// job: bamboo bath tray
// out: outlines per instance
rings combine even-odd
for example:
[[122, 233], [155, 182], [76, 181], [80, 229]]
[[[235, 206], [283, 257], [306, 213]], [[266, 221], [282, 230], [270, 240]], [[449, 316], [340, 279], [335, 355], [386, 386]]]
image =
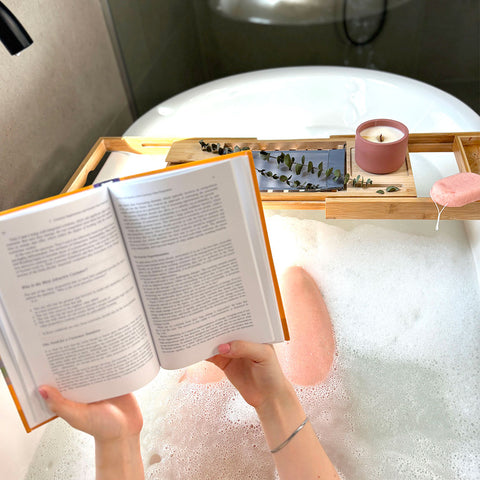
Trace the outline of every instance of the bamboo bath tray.
[[[410, 161], [409, 153], [422, 152], [453, 152], [460, 172], [471, 172], [480, 174], [480, 132], [463, 133], [442, 133], [410, 134], [408, 149], [404, 165], [392, 174], [378, 175], [365, 172], [355, 163], [354, 135], [336, 135], [326, 139], [272, 140], [258, 140], [254, 138], [191, 138], [187, 139], [139, 137], [103, 137], [98, 140], [65, 187], [63, 192], [68, 192], [83, 187], [86, 183], [89, 172], [95, 170], [107, 153], [117, 151], [141, 154], [166, 154], [167, 165], [189, 162], [211, 157], [216, 154], [202, 151], [198, 140], [203, 140], [208, 143], [228, 144], [233, 146], [248, 147], [252, 150], [296, 150], [346, 148], [346, 164], [345, 171], [350, 174], [351, 179], [358, 176], [371, 179], [374, 183], [367, 187], [353, 187], [349, 184], [345, 190], [329, 192], [261, 192], [263, 208], [301, 209], [325, 209], [326, 219], [437, 219], [437, 210], [432, 200], [428, 197], [418, 197]], [[442, 214], [442, 219], [468, 220], [480, 219], [480, 200], [463, 207], [452, 208], [446, 207]], [[382, 195], [375, 192], [391, 185], [396, 186], [400, 190]]]

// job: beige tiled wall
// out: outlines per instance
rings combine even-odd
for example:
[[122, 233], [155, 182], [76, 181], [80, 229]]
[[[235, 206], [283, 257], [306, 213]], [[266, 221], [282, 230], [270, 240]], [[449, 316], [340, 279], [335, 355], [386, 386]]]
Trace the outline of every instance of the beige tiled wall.
[[58, 193], [99, 136], [120, 134], [133, 122], [100, 5], [98, 0], [52, 0], [46, 1], [4, 0], [5, 5], [16, 15], [35, 42], [19, 56], [11, 56], [0, 42], [0, 210]]

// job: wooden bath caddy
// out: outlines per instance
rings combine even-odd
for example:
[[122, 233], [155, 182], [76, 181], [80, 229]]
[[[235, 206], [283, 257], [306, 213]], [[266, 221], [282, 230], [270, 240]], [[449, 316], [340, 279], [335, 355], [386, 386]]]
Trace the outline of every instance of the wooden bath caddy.
[[[437, 210], [432, 200], [428, 197], [418, 197], [410, 161], [409, 153], [422, 152], [453, 152], [460, 172], [471, 172], [480, 174], [480, 132], [462, 133], [440, 133], [410, 134], [408, 149], [404, 165], [394, 173], [382, 175], [371, 174], [362, 170], [355, 161], [354, 135], [336, 135], [326, 139], [270, 140], [259, 140], [255, 138], [190, 138], [186, 139], [138, 137], [102, 137], [96, 143], [65, 187], [63, 193], [83, 187], [87, 182], [88, 174], [96, 168], [108, 152], [120, 151], [141, 154], [166, 154], [167, 165], [189, 162], [214, 156], [211, 152], [202, 151], [198, 140], [203, 140], [207, 143], [216, 143], [249, 148], [253, 150], [298, 150], [346, 148], [346, 160], [345, 171], [352, 179], [358, 176], [371, 179], [373, 183], [367, 187], [353, 187], [350, 180], [345, 190], [324, 192], [293, 191], [289, 192], [261, 192], [264, 208], [317, 209], [324, 209], [327, 219], [437, 219]], [[480, 219], [480, 201], [462, 207], [445, 209], [440, 218], [462, 220]], [[393, 192], [386, 192], [387, 186], [395, 186], [400, 190]], [[383, 190], [385, 195], [378, 194], [376, 190]]]

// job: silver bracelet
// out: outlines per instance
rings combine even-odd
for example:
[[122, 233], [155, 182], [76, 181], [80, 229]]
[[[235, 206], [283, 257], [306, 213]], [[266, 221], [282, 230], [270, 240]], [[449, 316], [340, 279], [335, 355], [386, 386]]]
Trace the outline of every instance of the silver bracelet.
[[301, 431], [308, 421], [308, 417], [305, 418], [305, 419], [289, 437], [277, 447], [270, 451], [272, 454], [276, 453], [286, 446], [294, 437], [297, 433]]

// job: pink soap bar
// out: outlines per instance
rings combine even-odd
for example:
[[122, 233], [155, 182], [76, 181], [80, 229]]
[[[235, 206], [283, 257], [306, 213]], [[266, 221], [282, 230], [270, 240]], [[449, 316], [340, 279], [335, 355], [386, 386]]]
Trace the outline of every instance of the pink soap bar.
[[480, 175], [473, 173], [463, 172], [442, 179], [434, 183], [430, 191], [430, 196], [434, 202], [440, 205], [451, 207], [460, 207], [473, 202], [480, 200]]

